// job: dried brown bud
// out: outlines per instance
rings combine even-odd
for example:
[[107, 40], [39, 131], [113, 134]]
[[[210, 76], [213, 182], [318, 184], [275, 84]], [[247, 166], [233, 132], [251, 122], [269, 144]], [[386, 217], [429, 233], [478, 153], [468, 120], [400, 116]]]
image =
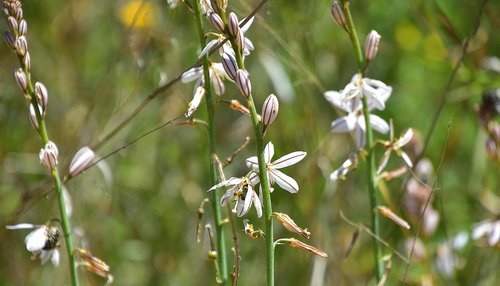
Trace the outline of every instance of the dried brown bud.
[[7, 45], [11, 50], [15, 51], [16, 49], [16, 44], [15, 46], [16, 39], [14, 35], [14, 34], [9, 31], [5, 31], [7, 32], [4, 32], [4, 39]]
[[288, 231], [299, 234], [303, 237], [307, 239], [309, 239], [310, 235], [310, 233], [307, 229], [303, 229], [297, 226], [297, 225], [287, 214], [283, 213], [274, 212], [273, 214], [277, 219]]
[[231, 100], [230, 103], [230, 108], [236, 111], [238, 111], [245, 114], [249, 115], [250, 113], [250, 111], [238, 101], [236, 100]]
[[341, 5], [337, 2], [339, 1], [334, 1], [334, 2], [331, 6], [331, 14], [336, 23], [341, 26], [345, 26], [346, 24], [346, 19], [343, 11]]
[[280, 239], [275, 242], [275, 244], [280, 244], [286, 242], [291, 246], [297, 248], [301, 248], [306, 250], [316, 255], [326, 258], [329, 256], [324, 252], [318, 249], [317, 248], [302, 242], [294, 238], [289, 238], [287, 239]]
[[234, 12], [230, 12], [228, 18], [228, 25], [229, 31], [231, 36], [236, 38], [238, 34], [239, 32], [240, 34], [240, 29], [238, 19], [235, 13]]
[[52, 170], [57, 166], [58, 162], [58, 149], [56, 145], [51, 141], [49, 141], [45, 146], [45, 147], [40, 150], [39, 155], [40, 162], [50, 170]]
[[370, 61], [374, 59], [377, 54], [378, 50], [378, 48], [381, 37], [375, 30], [372, 30], [368, 35], [365, 42], [365, 56], [366, 60]]
[[110, 267], [102, 260], [92, 255], [90, 251], [83, 249], [75, 249], [75, 253], [82, 259], [81, 265], [85, 267], [87, 270], [92, 272], [104, 278], [108, 279], [107, 284], [111, 283], [113, 281], [113, 277], [110, 273]]
[[236, 60], [232, 54], [228, 53], [223, 53], [222, 56], [222, 64], [225, 71], [229, 78], [235, 81], [238, 68], [238, 66]]
[[27, 94], [27, 78], [25, 72], [20, 68], [19, 68], [14, 71], [14, 78], [19, 88], [23, 93], [23, 94]]
[[40, 106], [41, 106], [43, 111], [45, 112], [46, 109], [48, 104], [48, 92], [46, 88], [42, 83], [38, 82], [36, 82], [35, 85], [35, 93], [37, 97], [37, 101]]
[[408, 222], [407, 222], [396, 214], [389, 208], [384, 206], [378, 206], [377, 208], [383, 216], [389, 219], [401, 227], [406, 229], [410, 229], [411, 227]]
[[69, 176], [72, 177], [77, 175], [86, 169], [91, 164], [93, 159], [95, 155], [94, 151], [89, 147], [88, 146], [84, 146], [77, 152], [71, 162], [69, 169]]
[[262, 122], [265, 127], [273, 123], [276, 118], [278, 114], [279, 108], [279, 103], [277, 98], [274, 94], [270, 94], [265, 100], [262, 109]]
[[218, 32], [223, 33], [224, 31], [224, 24], [221, 17], [218, 14], [214, 13], [209, 13], [209, 19], [212, 25]]
[[248, 74], [245, 70], [239, 69], [238, 69], [235, 82], [241, 93], [244, 97], [248, 98], [251, 94], [251, 83]]
[[250, 224], [248, 219], [244, 219], [243, 222], [244, 226], [245, 234], [252, 239], [257, 239], [261, 237], [265, 237], [265, 236], [262, 230], [259, 229], [255, 230], [253, 224]]
[[24, 57], [26, 54], [28, 50], [28, 44], [25, 36], [19, 36], [15, 42], [15, 49], [19, 56]]

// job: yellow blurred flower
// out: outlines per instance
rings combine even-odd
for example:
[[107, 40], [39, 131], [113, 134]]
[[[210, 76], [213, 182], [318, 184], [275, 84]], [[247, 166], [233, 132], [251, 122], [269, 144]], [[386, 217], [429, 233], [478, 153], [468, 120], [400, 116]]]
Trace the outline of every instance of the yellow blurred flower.
[[156, 19], [155, 8], [153, 3], [143, 0], [131, 0], [126, 3], [120, 10], [120, 17], [122, 22], [126, 27], [141, 28], [150, 28], [154, 23]]

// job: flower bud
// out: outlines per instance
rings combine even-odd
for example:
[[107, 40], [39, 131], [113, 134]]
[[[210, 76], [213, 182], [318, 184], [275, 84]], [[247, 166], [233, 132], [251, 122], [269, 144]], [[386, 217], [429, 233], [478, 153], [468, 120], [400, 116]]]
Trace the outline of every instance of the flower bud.
[[84, 146], [76, 153], [71, 162], [69, 169], [69, 176], [72, 177], [77, 175], [86, 169], [90, 164], [95, 156], [95, 154], [91, 148], [87, 146]]
[[248, 74], [245, 70], [239, 69], [238, 70], [236, 75], [236, 79], [235, 81], [238, 88], [243, 96], [247, 98], [250, 96], [251, 92], [251, 83]]
[[22, 19], [19, 23], [17, 31], [18, 35], [22, 36], [25, 35], [26, 35], [27, 31], [27, 24], [26, 20]]
[[228, 53], [223, 53], [222, 56], [222, 64], [225, 71], [229, 78], [235, 81], [238, 68], [236, 60], [232, 54]]
[[237, 37], [237, 36], [240, 31], [240, 29], [237, 16], [236, 15], [234, 12], [230, 12], [228, 18], [228, 28], [230, 33], [233, 37]]
[[245, 37], [243, 31], [240, 30], [238, 34], [236, 36], [236, 41], [235, 41], [237, 46], [237, 50], [238, 50], [240, 54], [242, 54], [244, 53], [245, 43]]
[[22, 36], [18, 37], [15, 43], [16, 51], [17, 52], [19, 56], [23, 57], [26, 55], [28, 48], [28, 46], [27, 41], [25, 36]]
[[26, 53], [23, 59], [22, 58], [22, 63], [24, 66], [25, 69], [29, 74], [31, 70], [31, 63], [30, 54], [31, 53], [27, 52]]
[[276, 118], [278, 113], [279, 107], [279, 103], [277, 98], [274, 94], [270, 94], [265, 100], [263, 105], [262, 112], [262, 122], [265, 127], [271, 124]]
[[20, 68], [19, 68], [14, 71], [14, 76], [16, 83], [20, 89], [23, 93], [23, 94], [27, 94], [27, 78], [25, 72]]
[[345, 26], [346, 24], [346, 19], [343, 11], [341, 5], [337, 2], [339, 1], [334, 1], [334, 2], [331, 6], [331, 14], [336, 23], [341, 26]]
[[212, 25], [218, 32], [223, 33], [224, 31], [224, 24], [221, 17], [218, 14], [214, 13], [209, 13], [209, 19]]
[[298, 240], [294, 238], [290, 238], [288, 239], [281, 239], [277, 240], [277, 242], [281, 240], [281, 241], [286, 242], [284, 241], [288, 242], [289, 245], [296, 248], [301, 248], [310, 252], [321, 257], [327, 258], [328, 256], [326, 253], [313, 246], [309, 245]]
[[21, 7], [17, 7], [19, 8], [15, 9], [15, 17], [17, 21], [21, 21], [23, 18], [23, 9]]
[[47, 107], [48, 101], [48, 92], [46, 88], [42, 83], [38, 82], [36, 82], [35, 85], [35, 93], [37, 97], [37, 101], [42, 108], [43, 111], [45, 111]]
[[16, 50], [16, 44], [15, 46], [16, 39], [14, 35], [14, 34], [9, 31], [5, 31], [7, 32], [4, 32], [4, 39], [8, 47], [14, 51]]
[[490, 159], [495, 161], [498, 157], [498, 149], [495, 142], [491, 138], [487, 138], [485, 144], [486, 152], [487, 154]]
[[233, 110], [238, 111], [244, 114], [250, 115], [250, 111], [238, 101], [236, 100], [231, 100], [230, 104], [230, 108]]
[[58, 149], [56, 145], [51, 141], [49, 141], [45, 146], [45, 147], [41, 149], [39, 154], [40, 162], [44, 165], [50, 170], [52, 170], [57, 166], [58, 162]]
[[[30, 104], [29, 111], [29, 116], [30, 122], [35, 130], [38, 131], [39, 131], [39, 127], [38, 122], [33, 104]], [[38, 105], [40, 113], [42, 112], [41, 107]]]
[[496, 123], [497, 122], [492, 122], [490, 125], [490, 132], [489, 130], [490, 136], [494, 142], [498, 145], [500, 145], [500, 124]]
[[18, 29], [18, 23], [16, 19], [14, 17], [10, 16], [7, 19], [7, 23], [10, 31], [13, 33], [17, 33]]
[[210, 2], [212, 10], [216, 13], [218, 14], [222, 11], [219, 11], [218, 3], [217, 2], [219, 1], [215, 0], [211, 0]]
[[375, 30], [372, 30], [368, 35], [365, 42], [365, 56], [366, 60], [370, 61], [374, 59], [378, 51], [378, 48], [381, 37]]

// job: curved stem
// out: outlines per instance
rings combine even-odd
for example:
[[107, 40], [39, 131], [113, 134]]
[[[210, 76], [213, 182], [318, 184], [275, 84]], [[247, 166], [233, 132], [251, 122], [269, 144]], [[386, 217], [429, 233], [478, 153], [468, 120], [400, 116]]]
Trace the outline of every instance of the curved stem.
[[[378, 204], [378, 193], [376, 181], [376, 172], [374, 152], [372, 147], [374, 142], [373, 131], [371, 127], [368, 104], [365, 95], [362, 97], [363, 113], [365, 120], [367, 155], [367, 169], [368, 189], [371, 212], [370, 211], [372, 228], [375, 237], [380, 237], [380, 224], [379, 213], [375, 211]], [[362, 50], [353, 20], [349, 7], [350, 5], [349, 1], [342, 1], [342, 7], [346, 18], [348, 31], [355, 53], [358, 70], [361, 79], [363, 77], [364, 61]], [[374, 237], [373, 242], [376, 276], [376, 280], [380, 281], [384, 273], [384, 267], [382, 259], [382, 252], [380, 243]]]
[[[210, 177], [210, 185], [213, 185], [217, 183], [217, 175], [212, 156], [216, 153], [215, 130], [215, 112], [213, 95], [211, 86], [208, 55], [203, 56], [204, 85], [206, 90], [205, 95], [208, 119], [209, 143], [209, 155]], [[211, 193], [211, 204], [214, 216], [218, 254], [217, 259], [219, 264], [221, 285], [228, 285], [228, 280], [227, 253], [225, 242], [225, 234], [222, 225], [222, 214], [219, 202], [220, 198], [218, 191], [216, 190]], [[203, 22], [201, 17], [199, 1], [194, 1], [194, 6], [195, 14], [199, 36], [200, 46], [202, 50], [205, 47], [206, 43], [204, 32]]]

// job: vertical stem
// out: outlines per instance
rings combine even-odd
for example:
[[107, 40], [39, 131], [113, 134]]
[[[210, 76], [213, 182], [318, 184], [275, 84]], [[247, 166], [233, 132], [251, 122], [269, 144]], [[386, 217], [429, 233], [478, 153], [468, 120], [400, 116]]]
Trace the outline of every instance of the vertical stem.
[[[373, 132], [371, 126], [367, 100], [365, 96], [362, 96], [363, 112], [365, 120], [367, 155], [367, 160], [368, 164], [367, 169], [368, 188], [371, 213], [372, 230], [375, 236], [373, 239], [373, 246], [375, 263], [376, 277], [377, 283], [381, 279], [384, 273], [384, 266], [382, 260], [382, 253], [381, 246], [377, 239], [380, 237], [380, 226], [379, 213], [375, 210], [378, 204], [378, 200], [377, 195], [378, 193], [376, 181], [376, 173], [374, 152], [372, 147], [374, 142]], [[363, 76], [363, 64], [364, 62], [363, 55], [359, 40], [349, 7], [350, 5], [349, 1], [342, 0], [342, 7], [346, 17], [348, 33], [354, 49], [355, 53], [358, 70], [361, 79]]]
[[[205, 96], [207, 109], [209, 138], [209, 154], [210, 176], [210, 185], [216, 184], [217, 176], [212, 155], [216, 153], [215, 130], [215, 112], [213, 96], [210, 79], [208, 54], [203, 57], [204, 84], [206, 91]], [[218, 191], [214, 190], [211, 194], [211, 204], [214, 216], [218, 254], [217, 259], [219, 264], [221, 285], [227, 285], [228, 281], [228, 274], [227, 259], [224, 230], [222, 226], [222, 216], [220, 204], [219, 205], [220, 197]], [[193, 1], [199, 36], [200, 46], [202, 50], [205, 47], [206, 43], [204, 32], [203, 22], [201, 17], [199, 1]]]

